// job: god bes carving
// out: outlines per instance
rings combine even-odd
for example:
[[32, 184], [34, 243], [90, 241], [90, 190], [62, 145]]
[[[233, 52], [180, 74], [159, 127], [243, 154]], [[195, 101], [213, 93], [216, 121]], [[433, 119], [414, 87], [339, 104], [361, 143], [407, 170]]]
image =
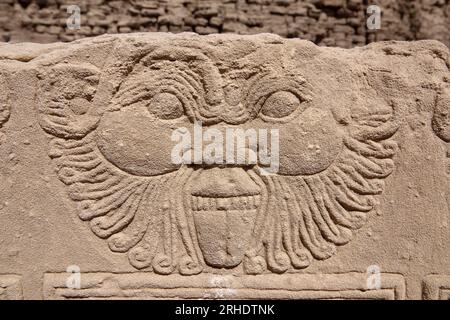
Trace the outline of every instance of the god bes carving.
[[[323, 261], [336, 253], [336, 246], [345, 245], [352, 237], [352, 231], [361, 227], [375, 204], [375, 196], [382, 192], [384, 179], [392, 172], [396, 144], [388, 139], [397, 131], [392, 106], [349, 106], [347, 116], [340, 115], [319, 101], [316, 91], [295, 67], [289, 65], [293, 58], [273, 59], [270, 51], [278, 48], [255, 51], [252, 56], [225, 60], [216, 65], [210, 57], [212, 49], [207, 53], [183, 43], [178, 46], [153, 46], [118, 62], [117, 58], [101, 70], [91, 65], [57, 63], [41, 71], [38, 101], [41, 127], [51, 136], [50, 156], [56, 165], [59, 178], [67, 187], [70, 198], [79, 204], [79, 217], [89, 223], [92, 230], [98, 237], [106, 239], [112, 251], [127, 253], [131, 265], [138, 269], [147, 269], [162, 274], [180, 273], [190, 275], [217, 268], [240, 269], [246, 274], [270, 272], [282, 273], [291, 268], [300, 269], [308, 267], [314, 259]], [[191, 125], [198, 120], [206, 128], [223, 129], [227, 127], [279, 129], [280, 149], [280, 166], [277, 174], [264, 176], [257, 170], [258, 164], [224, 165], [174, 164], [171, 160], [171, 134], [174, 129]]]

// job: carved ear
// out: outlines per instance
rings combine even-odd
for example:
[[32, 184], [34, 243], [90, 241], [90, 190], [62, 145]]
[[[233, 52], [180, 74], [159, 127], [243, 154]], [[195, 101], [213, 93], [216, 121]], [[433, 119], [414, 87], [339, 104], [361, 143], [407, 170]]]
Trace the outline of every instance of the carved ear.
[[41, 71], [38, 75], [40, 81], [38, 91], [37, 99], [39, 114], [39, 122], [42, 128], [48, 133], [57, 137], [72, 139], [80, 139], [96, 128], [99, 120], [99, 114], [94, 110], [93, 101], [99, 81], [99, 69], [89, 64], [57, 64]]
[[353, 110], [350, 132], [350, 136], [358, 140], [370, 140], [377, 141], [389, 138], [397, 132], [399, 125], [398, 108], [392, 100], [388, 106], [382, 103], [378, 104], [372, 104], [358, 111]]

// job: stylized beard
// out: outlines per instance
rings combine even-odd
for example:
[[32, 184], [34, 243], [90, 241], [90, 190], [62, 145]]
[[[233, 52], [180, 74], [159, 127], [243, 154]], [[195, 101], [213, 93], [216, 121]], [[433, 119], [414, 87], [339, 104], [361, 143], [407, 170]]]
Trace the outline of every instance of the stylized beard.
[[[165, 274], [172, 273], [177, 265], [181, 274], [196, 274], [206, 266], [217, 268], [233, 268], [243, 264], [245, 273], [256, 274], [264, 272], [267, 268], [275, 272], [285, 272], [296, 258], [297, 265], [309, 264], [309, 260], [301, 243], [295, 221], [295, 212], [290, 212], [293, 208], [282, 207], [288, 194], [294, 197], [283, 176], [262, 176], [256, 168], [231, 167], [223, 168], [195, 168], [184, 166], [177, 172], [168, 177], [161, 201], [157, 201], [158, 211], [162, 213], [159, 231], [161, 242], [155, 252], [152, 265], [156, 272]], [[130, 255], [137, 250], [132, 249]]]
[[100, 155], [92, 138], [88, 136], [80, 141], [72, 140], [54, 139], [51, 154], [57, 164], [59, 179], [68, 186], [70, 198], [79, 204], [79, 217], [89, 222], [91, 230], [98, 236], [107, 240], [111, 251], [128, 253], [130, 264], [139, 269], [152, 268], [156, 273], [169, 274], [177, 271], [185, 275], [198, 274], [207, 267], [218, 268], [233, 268], [242, 265], [246, 274], [262, 273], [268, 269], [273, 272], [283, 273], [291, 267], [298, 269], [307, 267], [313, 259], [322, 260], [329, 258], [336, 252], [336, 247], [350, 241], [353, 231], [364, 225], [368, 214], [375, 206], [375, 197], [383, 191], [383, 181], [393, 170], [392, 156], [395, 152], [395, 143], [365, 143], [350, 138], [345, 141], [347, 147], [330, 167], [320, 173], [300, 176], [275, 175], [263, 176], [253, 167], [233, 167], [183, 166], [174, 172], [152, 176], [137, 176], [117, 171]]
[[[160, 240], [158, 245], [145, 245], [141, 242], [129, 252], [130, 262], [136, 267], [141, 268], [151, 260], [154, 271], [165, 274], [172, 273], [177, 265], [181, 274], [196, 274], [206, 266], [217, 268], [234, 268], [243, 262], [254, 263], [261, 264], [261, 258], [257, 254], [262, 248], [262, 237], [267, 216], [268, 188], [256, 169], [236, 167], [222, 168], [195, 168], [184, 166], [176, 172], [165, 176], [164, 182], [160, 180], [160, 195], [150, 195], [146, 198], [158, 199], [154, 202], [156, 208], [151, 211], [159, 214], [160, 219], [149, 217], [154, 227], [146, 231], [148, 233], [157, 230]], [[265, 268], [265, 263], [258, 268]], [[156, 220], [160, 221], [155, 225]]]

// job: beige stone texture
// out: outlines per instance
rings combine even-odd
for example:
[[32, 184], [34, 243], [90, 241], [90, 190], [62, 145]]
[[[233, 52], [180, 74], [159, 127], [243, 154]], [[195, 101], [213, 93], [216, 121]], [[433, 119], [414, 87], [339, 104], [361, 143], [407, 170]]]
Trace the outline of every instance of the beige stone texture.
[[[0, 297], [9, 299], [121, 298], [144, 299], [218, 298], [329, 299], [449, 299], [450, 268], [450, 56], [448, 47], [437, 41], [381, 42], [354, 49], [324, 48], [305, 40], [285, 39], [271, 33], [251, 36], [143, 33], [126, 35], [105, 35], [64, 44], [0, 44]], [[279, 169], [271, 175], [262, 174], [263, 160], [253, 163], [246, 158], [243, 164], [175, 164], [171, 155], [175, 143], [171, 138], [175, 129], [184, 128], [189, 133], [200, 120], [204, 130], [255, 129], [279, 130]]]

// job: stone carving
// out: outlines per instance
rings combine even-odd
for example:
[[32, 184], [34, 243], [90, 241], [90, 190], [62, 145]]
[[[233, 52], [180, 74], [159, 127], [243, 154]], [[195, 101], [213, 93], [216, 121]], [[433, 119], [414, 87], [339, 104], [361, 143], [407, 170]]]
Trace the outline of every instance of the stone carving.
[[380, 288], [367, 289], [367, 275], [363, 273], [323, 274], [319, 275], [305, 274], [242, 276], [199, 275], [194, 278], [177, 275], [164, 276], [145, 273], [122, 274], [102, 273], [94, 273], [82, 274], [81, 289], [70, 289], [66, 287], [67, 273], [50, 273], [44, 275], [44, 295], [46, 299], [103, 299], [108, 298], [131, 299], [243, 299], [368, 299], [401, 300], [405, 298], [405, 280], [401, 275], [385, 273], [380, 274], [383, 280]]
[[[91, 229], [98, 237], [106, 239], [112, 251], [127, 253], [131, 265], [138, 269], [148, 269], [160, 274], [180, 273], [184, 275], [198, 274], [207, 269], [243, 267], [245, 274], [260, 274], [266, 272], [283, 273], [291, 268], [304, 269], [315, 260], [324, 260], [336, 254], [336, 247], [350, 242], [354, 230], [363, 226], [376, 203], [376, 198], [383, 190], [384, 180], [393, 172], [396, 144], [391, 138], [398, 129], [395, 106], [388, 101], [335, 108], [321, 103], [320, 88], [315, 87], [294, 62], [296, 58], [283, 49], [257, 49], [239, 53], [241, 42], [229, 40], [228, 48], [234, 56], [222, 56], [221, 61], [213, 59], [222, 49], [174, 40], [170, 45], [165, 42], [141, 44], [139, 50], [121, 44], [113, 51], [122, 52], [122, 57], [113, 56], [102, 69], [86, 63], [57, 62], [39, 69], [40, 86], [37, 97], [40, 126], [51, 136], [50, 153], [61, 181], [66, 185], [71, 199], [77, 203], [80, 218], [89, 222]], [[280, 169], [277, 175], [262, 176], [254, 165], [229, 166], [193, 165], [176, 165], [171, 162], [171, 133], [174, 128], [187, 126], [201, 120], [203, 126], [221, 129], [225, 126], [280, 128]]]
[[[448, 178], [443, 169], [443, 146], [449, 146], [446, 89], [448, 82], [448, 48], [435, 41], [378, 43], [351, 50], [319, 47], [307, 41], [285, 39], [272, 35], [244, 36], [233, 35], [147, 34], [111, 35], [52, 45], [22, 44], [0, 45], [1, 98], [7, 106], [1, 130], [7, 137], [0, 146], [0, 292], [3, 298], [15, 297], [28, 299], [101, 298], [299, 298], [410, 299], [447, 297], [445, 279], [450, 263], [450, 250], [447, 203]], [[270, 155], [276, 154], [271, 135], [279, 136], [279, 167], [269, 175], [263, 174], [268, 167], [264, 161], [253, 163], [247, 158], [240, 164], [199, 162], [178, 164], [172, 160], [173, 133], [188, 132], [194, 137], [192, 146], [181, 150], [185, 156], [195, 152], [198, 131], [203, 141], [200, 152], [210, 147], [207, 133], [218, 132], [225, 138], [228, 129], [266, 131]], [[264, 149], [263, 140], [258, 138], [256, 147], [249, 144], [242, 148], [252, 154]], [[77, 285], [81, 277], [81, 289], [68, 289]]]
[[[0, 129], [2, 128], [5, 123], [9, 120], [10, 114], [10, 105], [8, 100], [8, 96], [9, 90], [7, 87], [6, 81], [4, 75], [0, 73]], [[1, 143], [1, 137], [2, 133], [0, 133], [0, 145]]]
[[438, 94], [436, 100], [436, 104], [433, 115], [432, 124], [434, 130], [437, 136], [447, 143], [450, 142], [450, 85], [447, 84], [447, 87], [442, 89]]
[[[436, 135], [444, 141], [447, 145], [446, 151], [447, 163], [446, 172], [449, 177], [449, 180], [447, 194], [447, 203], [450, 214], [450, 86], [447, 82], [443, 84], [447, 85], [437, 92], [436, 104], [434, 109], [432, 121], [432, 126]], [[450, 216], [447, 221], [450, 227]]]
[[446, 275], [429, 275], [424, 279], [423, 284], [423, 299], [428, 300], [450, 300], [450, 276]]
[[20, 276], [12, 275], [0, 275], [0, 300], [17, 300], [22, 299], [22, 293], [21, 278]]

